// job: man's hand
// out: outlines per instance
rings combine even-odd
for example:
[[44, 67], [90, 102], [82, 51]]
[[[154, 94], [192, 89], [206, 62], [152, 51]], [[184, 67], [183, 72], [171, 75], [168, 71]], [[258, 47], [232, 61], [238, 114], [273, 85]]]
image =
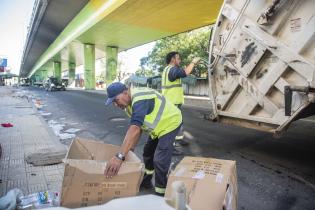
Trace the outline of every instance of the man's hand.
[[195, 57], [187, 67], [186, 66], [184, 70], [186, 74], [186, 75], [190, 75], [193, 70], [194, 67], [199, 63], [200, 59], [200, 57]]
[[111, 178], [117, 174], [120, 168], [123, 161], [119, 159], [115, 156], [111, 158], [109, 162], [108, 162], [105, 170], [104, 173], [106, 177], [107, 178]]
[[192, 63], [196, 64], [195, 65], [199, 63], [200, 59], [200, 57], [195, 57], [194, 59], [193, 57]]

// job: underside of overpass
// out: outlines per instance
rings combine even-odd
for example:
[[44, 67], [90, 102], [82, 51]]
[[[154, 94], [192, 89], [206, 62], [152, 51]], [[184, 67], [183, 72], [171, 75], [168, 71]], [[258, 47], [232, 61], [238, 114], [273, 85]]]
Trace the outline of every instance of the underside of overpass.
[[117, 58], [117, 53], [158, 39], [194, 29], [214, 23], [222, 4], [222, 0], [176, 0], [172, 1], [158, 0], [92, 0], [88, 1], [80, 0], [70, 0], [66, 1], [60, 0], [47, 0], [45, 1], [38, 1], [34, 9], [34, 16], [24, 53], [20, 71], [20, 77], [30, 77], [40, 71], [46, 77], [48, 71], [60, 71], [54, 67], [58, 63], [66, 63], [66, 67], [61, 70], [71, 70], [76, 66], [84, 64], [85, 76], [89, 77], [93, 77], [94, 65], [89, 64], [96, 59], [105, 57], [106, 53], [107, 68], [106, 71], [107, 75], [115, 76], [116, 66], [109, 63]]

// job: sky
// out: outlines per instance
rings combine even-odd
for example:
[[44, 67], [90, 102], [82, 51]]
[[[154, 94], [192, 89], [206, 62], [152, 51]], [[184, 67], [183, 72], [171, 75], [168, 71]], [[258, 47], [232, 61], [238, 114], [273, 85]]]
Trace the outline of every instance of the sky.
[[150, 51], [151, 51], [155, 44], [155, 42], [150, 42], [150, 43], [142, 45], [143, 46], [136, 47], [123, 52], [119, 53], [118, 58], [120, 60], [123, 62], [123, 66], [121, 70], [124, 72], [134, 73], [135, 71], [139, 69], [140, 65], [140, 59], [143, 57], [147, 56]]
[[34, 2], [34, 0], [0, 0], [0, 6], [1, 10], [0, 17], [1, 22], [0, 43], [0, 57], [4, 57], [8, 59], [8, 67], [11, 68], [11, 72], [18, 74], [20, 65], [23, 48], [27, 31], [27, 27], [29, 23], [30, 18]]
[[[0, 58], [8, 58], [8, 68], [11, 69], [11, 72], [17, 74], [19, 73], [20, 64], [24, 46], [27, 33], [27, 28], [29, 24], [32, 12], [33, 6], [35, 0], [0, 0], [0, 6], [1, 10], [0, 15], [1, 30], [0, 35]], [[119, 59], [123, 59], [124, 66], [129, 69], [133, 70], [137, 70], [140, 64], [140, 58], [147, 56], [148, 52], [151, 50], [155, 43], [149, 43], [123, 52], [119, 54]]]

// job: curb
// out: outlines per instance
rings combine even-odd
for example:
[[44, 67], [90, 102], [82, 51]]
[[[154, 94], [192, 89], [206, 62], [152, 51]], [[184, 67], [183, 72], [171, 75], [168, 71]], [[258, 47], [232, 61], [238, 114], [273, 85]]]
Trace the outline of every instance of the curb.
[[[209, 107], [205, 106], [200, 106], [196, 105], [188, 104], [187, 103], [182, 106], [185, 107], [194, 109], [198, 109], [204, 111], [208, 111], [210, 112], [212, 110], [211, 105], [210, 99], [206, 98], [208, 97], [189, 96], [185, 96], [185, 99], [188, 100], [194, 100], [194, 99], [199, 101], [207, 103], [208, 106], [209, 104]], [[67, 88], [67, 90], [72, 91], [78, 91], [87, 92], [104, 96], [107, 96], [106, 91], [102, 92], [102, 90], [87, 90], [79, 88]]]

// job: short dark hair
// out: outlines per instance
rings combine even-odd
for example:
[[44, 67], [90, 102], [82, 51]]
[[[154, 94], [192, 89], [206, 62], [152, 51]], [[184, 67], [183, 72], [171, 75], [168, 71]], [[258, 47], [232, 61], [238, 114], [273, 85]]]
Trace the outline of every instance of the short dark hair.
[[173, 52], [169, 52], [166, 56], [166, 64], [169, 64], [170, 63], [172, 58], [175, 57], [176, 54], [180, 55], [179, 54], [179, 53], [175, 51], [171, 51]]

